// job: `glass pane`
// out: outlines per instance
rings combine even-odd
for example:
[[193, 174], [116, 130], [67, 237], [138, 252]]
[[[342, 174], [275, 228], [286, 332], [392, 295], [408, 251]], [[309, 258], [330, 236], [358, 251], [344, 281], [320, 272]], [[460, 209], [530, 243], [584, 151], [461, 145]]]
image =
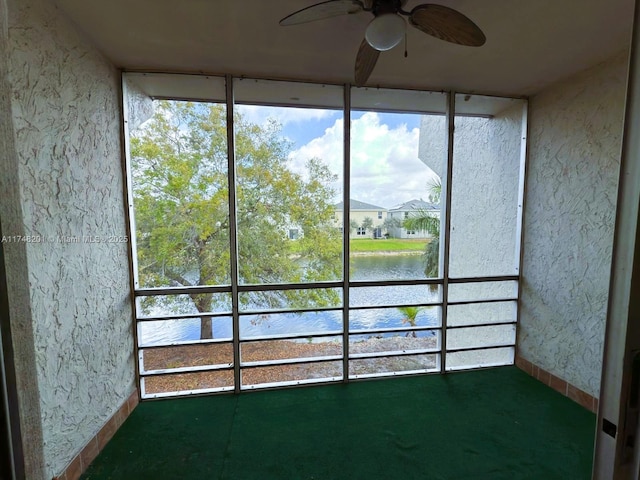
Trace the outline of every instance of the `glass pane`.
[[349, 302], [351, 307], [379, 306], [409, 304], [433, 303], [440, 302], [441, 297], [440, 292], [440, 287], [436, 285], [392, 285], [390, 286], [360, 287], [354, 287], [350, 288], [350, 297]]
[[251, 368], [243, 369], [241, 373], [242, 383], [243, 386], [256, 386], [260, 385], [264, 386], [288, 382], [303, 383], [307, 383], [315, 381], [330, 381], [342, 379], [342, 361], [330, 361], [328, 362], [318, 362], [305, 364], [283, 365]]
[[501, 348], [470, 351], [455, 352], [447, 354], [446, 370], [458, 370], [505, 365], [510, 365], [514, 363], [515, 348], [511, 347]]
[[191, 342], [208, 338], [231, 340], [233, 335], [232, 328], [232, 321], [231, 317], [206, 317], [202, 318], [194, 318], [174, 320], [150, 321], [138, 322], [137, 326], [138, 330], [138, 344], [143, 347], [174, 344], [184, 342]]
[[148, 120], [136, 127], [129, 122], [129, 145], [135, 228], [135, 239], [137, 266], [137, 287], [154, 287], [213, 285], [228, 285], [230, 281], [230, 263], [226, 113], [226, 106], [222, 104], [162, 100], [152, 102], [152, 115]]
[[508, 281], [504, 282], [488, 282], [466, 283], [449, 283], [449, 302], [461, 302], [504, 299], [517, 299], [518, 291], [518, 282], [514, 281]]
[[349, 374], [350, 378], [354, 378], [370, 376], [376, 376], [381, 374], [408, 373], [421, 373], [439, 370], [439, 354], [425, 354], [423, 355], [412, 355], [376, 358], [364, 359], [352, 359], [349, 363]]
[[414, 327], [437, 326], [441, 325], [441, 307], [397, 307], [395, 308], [385, 308], [354, 310], [349, 310], [349, 330], [351, 331], [405, 328]]
[[485, 303], [458, 305], [449, 305], [447, 313], [447, 326], [455, 326], [470, 325], [488, 323], [515, 322], [517, 317], [517, 302], [495, 302], [493, 303]]
[[240, 312], [245, 311], [258, 310], [265, 311], [281, 309], [303, 309], [317, 307], [319, 303], [324, 307], [342, 307], [342, 289], [333, 289], [276, 290], [265, 291], [239, 292]]
[[438, 349], [440, 343], [438, 331], [429, 330], [427, 331], [421, 331], [402, 333], [392, 333], [361, 335], [349, 335], [349, 354], [352, 355], [373, 353], [394, 352], [406, 352], [414, 350]]
[[[519, 197], [521, 168], [521, 150], [524, 100], [472, 96], [459, 94], [456, 98], [456, 109], [454, 139], [454, 151], [451, 194], [450, 276], [455, 278], [506, 275], [518, 274], [519, 228]], [[473, 103], [482, 106], [486, 113], [474, 113], [470, 115], [463, 113]]]
[[214, 293], [216, 294], [172, 295], [140, 296], [136, 300], [138, 318], [152, 318], [183, 314], [187, 315], [201, 313], [222, 313], [231, 312], [231, 297], [230, 293]]
[[302, 358], [333, 356], [337, 355], [342, 356], [343, 352], [342, 337], [310, 337], [306, 339], [292, 340], [274, 340], [255, 342], [243, 342], [241, 345], [241, 363]]
[[233, 362], [233, 348], [231, 343], [212, 343], [208, 344], [194, 344], [163, 348], [158, 348], [142, 349], [139, 353], [143, 366], [141, 373], [153, 370], [170, 369], [188, 367], [223, 365], [232, 366]]
[[[441, 171], [436, 171], [425, 162], [423, 147], [446, 153], [446, 131], [425, 141], [421, 136], [421, 120], [431, 112], [445, 111], [446, 95], [432, 92], [409, 92], [397, 90], [353, 88], [352, 96], [359, 111], [352, 111], [351, 130], [351, 171], [348, 227], [350, 239], [351, 280], [421, 279], [438, 277], [440, 263]], [[344, 202], [336, 204], [336, 218], [341, 224], [344, 214]]]
[[[412, 241], [397, 239], [378, 239], [374, 242], [366, 240], [360, 242], [351, 240], [350, 278], [354, 281], [381, 280], [397, 280], [424, 279], [425, 262], [424, 251], [426, 245], [425, 240]], [[411, 248], [416, 250], [402, 252], [397, 250], [403, 248]], [[362, 247], [363, 251], [357, 250]], [[373, 248], [378, 249], [373, 252]]]
[[[327, 90], [321, 85], [236, 79], [235, 100], [235, 145], [239, 283], [247, 284], [300, 283], [342, 279], [342, 233], [334, 224], [334, 204], [342, 196], [343, 132], [343, 111], [315, 106], [324, 94], [329, 95], [334, 89]], [[324, 307], [335, 302], [333, 291], [323, 290], [318, 292], [309, 306]], [[257, 307], [270, 307], [269, 298], [254, 293], [250, 302]]]
[[338, 333], [342, 331], [342, 311], [322, 311], [318, 312], [264, 314], [256, 315], [240, 315], [240, 339], [249, 339], [257, 337], [269, 337], [293, 335], [307, 335], [311, 336], [314, 334], [332, 332]]
[[480, 347], [515, 344], [516, 325], [498, 325], [500, 326], [477, 327], [450, 329], [447, 332], [447, 350]]
[[156, 375], [141, 378], [142, 394], [143, 398], [152, 398], [155, 396], [165, 396], [161, 394], [175, 394], [204, 393], [208, 391], [216, 391], [222, 389], [229, 389], [233, 388], [234, 382], [233, 370], [216, 370], [218, 371], [200, 372], [179, 374], [163, 375]]

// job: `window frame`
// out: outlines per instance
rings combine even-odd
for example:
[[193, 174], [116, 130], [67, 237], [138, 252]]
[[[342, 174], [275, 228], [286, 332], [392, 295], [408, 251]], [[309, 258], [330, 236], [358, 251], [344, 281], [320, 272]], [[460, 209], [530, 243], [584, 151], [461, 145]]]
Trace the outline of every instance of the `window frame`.
[[[520, 274], [494, 277], [448, 278], [448, 230], [450, 226], [449, 212], [446, 208], [450, 201], [451, 164], [453, 160], [453, 120], [455, 108], [455, 96], [460, 93], [452, 90], [445, 92], [447, 99], [447, 108], [444, 114], [447, 118], [447, 178], [443, 180], [443, 211], [441, 215], [443, 241], [441, 258], [444, 268], [439, 278], [413, 281], [357, 282], [349, 280], [349, 235], [344, 233], [349, 231], [350, 210], [343, 212], [343, 223], [338, 228], [343, 232], [344, 244], [344, 277], [342, 281], [311, 284], [285, 284], [258, 288], [282, 288], [286, 289], [305, 288], [341, 288], [345, 290], [345, 300], [342, 309], [345, 319], [349, 316], [348, 289], [371, 285], [415, 285], [436, 286], [442, 290], [442, 296], [439, 302], [430, 305], [442, 307], [442, 322], [440, 327], [428, 327], [441, 331], [441, 348], [436, 352], [439, 356], [437, 374], [446, 372], [446, 354], [475, 349], [460, 349], [446, 350], [446, 333], [447, 327], [446, 317], [447, 305], [459, 305], [471, 302], [450, 302], [447, 297], [449, 284], [458, 283], [472, 283], [498, 281], [520, 283]], [[136, 285], [132, 292], [132, 297], [136, 299], [146, 295], [173, 295], [193, 292], [204, 293], [229, 292], [235, 299], [241, 291], [249, 291], [257, 286], [242, 286], [237, 283], [237, 278], [232, 281], [232, 285], [224, 286], [150, 288], [140, 288], [137, 284], [137, 267], [135, 237], [135, 215], [133, 209], [132, 179], [130, 166], [128, 124], [129, 112], [127, 96], [128, 89], [126, 79], [128, 73], [123, 72], [122, 77], [124, 102], [123, 117], [125, 144], [125, 186], [129, 205], [130, 251], [132, 277], [136, 279]], [[522, 262], [521, 254], [523, 238], [522, 233], [522, 207], [526, 182], [523, 174], [526, 166], [526, 134], [528, 111], [525, 100], [523, 111], [522, 131], [524, 135], [522, 145], [519, 193], [520, 200], [518, 208], [518, 234], [516, 250], [519, 256], [518, 273]], [[233, 95], [233, 80], [241, 77], [227, 76], [215, 78], [224, 78], [226, 84], [224, 101], [227, 107], [227, 118], [232, 123], [227, 125], [229, 145], [229, 166], [233, 169], [233, 117], [234, 105], [232, 101]], [[354, 88], [347, 85], [338, 85], [344, 92], [345, 101], [343, 107], [345, 121], [344, 130], [344, 166], [349, 164], [349, 140], [350, 126], [348, 121], [351, 111], [356, 109], [352, 106]], [[234, 372], [235, 383], [232, 388], [212, 389], [204, 393], [213, 393], [227, 391], [239, 392], [245, 389], [239, 381], [242, 367], [239, 360], [240, 341], [234, 332], [233, 346], [235, 359], [233, 365], [226, 367]], [[520, 290], [518, 286], [513, 295], [489, 300], [476, 300], [475, 303], [499, 302], [516, 301], [516, 314], [514, 320], [505, 324], [518, 325], [520, 304]], [[344, 349], [342, 360], [346, 372], [348, 372], [349, 360], [363, 357], [354, 357], [349, 354], [349, 329], [347, 321], [342, 330]], [[208, 76], [190, 75], [191, 79], [197, 78], [196, 85], [191, 87], [193, 91], [202, 92], [201, 83], [206, 83], [206, 79], [214, 77]], [[145, 395], [143, 386], [142, 399], [166, 396], [179, 396], [190, 395], [192, 392], [173, 392], [169, 395], [159, 394]], [[343, 192], [344, 205], [348, 205], [349, 181], [349, 170], [345, 168], [344, 183], [346, 187]], [[343, 374], [341, 378], [322, 379], [321, 383], [330, 382], [348, 382], [351, 376]], [[136, 373], [139, 385], [144, 385], [144, 378], [149, 375], [140, 367]], [[178, 94], [170, 97], [161, 93], [154, 96], [154, 98], [173, 98], [177, 99], [188, 98]], [[145, 347], [140, 345], [136, 329], [136, 352], [139, 357]], [[512, 345], [499, 345], [482, 348], [516, 348], [517, 336]], [[237, 311], [235, 306], [232, 312], [234, 316], [234, 331], [237, 331]], [[136, 323], [152, 320], [148, 318], [140, 318], [136, 308]], [[156, 74], [169, 78], [181, 76], [176, 74]], [[403, 217], [409, 219], [409, 212], [405, 210]], [[204, 100], [202, 93], [197, 95], [198, 100]], [[396, 372], [390, 372], [383, 376], [394, 376]], [[229, 185], [230, 195], [233, 196], [233, 187]], [[378, 219], [382, 218], [383, 212], [378, 211]], [[286, 387], [291, 385], [285, 383], [276, 386]], [[409, 90], [396, 90], [400, 92], [413, 92]], [[434, 373], [423, 371], [408, 373]], [[494, 324], [477, 324], [480, 327]], [[386, 215], [393, 219], [393, 212]], [[360, 235], [359, 230], [363, 227], [359, 227], [355, 235]], [[310, 383], [298, 381], [292, 384]], [[424, 110], [423, 114], [433, 114]], [[273, 365], [282, 364], [273, 361]], [[304, 84], [308, 82], [291, 82]], [[357, 108], [363, 108], [360, 103]], [[333, 219], [338, 218], [334, 213]], [[414, 229], [411, 234], [416, 234]], [[229, 173], [231, 179], [233, 174]]]

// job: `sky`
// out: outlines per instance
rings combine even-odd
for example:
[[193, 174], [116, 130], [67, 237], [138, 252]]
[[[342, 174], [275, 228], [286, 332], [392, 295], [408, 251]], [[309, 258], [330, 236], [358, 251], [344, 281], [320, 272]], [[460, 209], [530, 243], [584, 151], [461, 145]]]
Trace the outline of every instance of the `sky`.
[[[428, 198], [427, 184], [434, 175], [418, 157], [420, 115], [354, 111], [352, 115], [351, 137], [351, 198], [385, 208], [389, 208], [412, 199]], [[322, 158], [340, 178], [334, 187], [338, 193], [335, 202], [342, 200], [343, 122], [342, 111], [285, 107], [237, 106], [247, 119], [256, 123], [263, 123], [268, 117], [277, 120], [282, 126], [282, 134], [292, 142], [293, 147], [289, 157], [292, 170], [304, 174], [304, 164], [310, 157]]]

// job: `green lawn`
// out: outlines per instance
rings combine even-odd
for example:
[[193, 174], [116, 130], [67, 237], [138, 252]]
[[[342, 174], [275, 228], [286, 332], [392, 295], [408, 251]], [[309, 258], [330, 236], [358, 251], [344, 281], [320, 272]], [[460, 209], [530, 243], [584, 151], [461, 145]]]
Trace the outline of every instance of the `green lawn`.
[[350, 243], [351, 252], [373, 252], [380, 251], [384, 252], [391, 251], [424, 251], [427, 241], [423, 239], [352, 239]]
[[[351, 252], [424, 252], [428, 240], [420, 239], [375, 239], [368, 238], [364, 239], [351, 239], [350, 246]], [[290, 254], [296, 254], [300, 253], [300, 247], [297, 239], [289, 242]]]

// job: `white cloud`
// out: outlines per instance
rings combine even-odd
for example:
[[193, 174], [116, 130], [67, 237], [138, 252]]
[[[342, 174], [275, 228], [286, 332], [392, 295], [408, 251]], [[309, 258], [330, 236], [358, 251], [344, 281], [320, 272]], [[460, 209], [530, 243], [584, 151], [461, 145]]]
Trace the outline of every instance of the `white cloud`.
[[317, 120], [331, 117], [337, 113], [335, 110], [289, 107], [285, 108], [278, 106], [238, 105], [235, 108], [251, 123], [262, 124], [268, 119], [273, 119], [285, 126], [289, 124], [305, 122], [311, 120]]
[[[368, 112], [352, 122], [351, 133], [351, 198], [387, 208], [415, 198], [428, 198], [427, 183], [434, 173], [418, 159], [419, 128], [408, 129], [404, 123], [394, 128], [381, 122], [380, 115], [374, 112]], [[316, 138], [289, 154], [295, 170], [302, 172], [304, 163], [308, 158], [317, 157], [323, 159], [335, 173], [339, 173], [342, 180], [343, 138], [343, 120], [339, 119], [325, 131], [323, 136]], [[336, 185], [338, 192], [342, 191], [341, 183]]]

